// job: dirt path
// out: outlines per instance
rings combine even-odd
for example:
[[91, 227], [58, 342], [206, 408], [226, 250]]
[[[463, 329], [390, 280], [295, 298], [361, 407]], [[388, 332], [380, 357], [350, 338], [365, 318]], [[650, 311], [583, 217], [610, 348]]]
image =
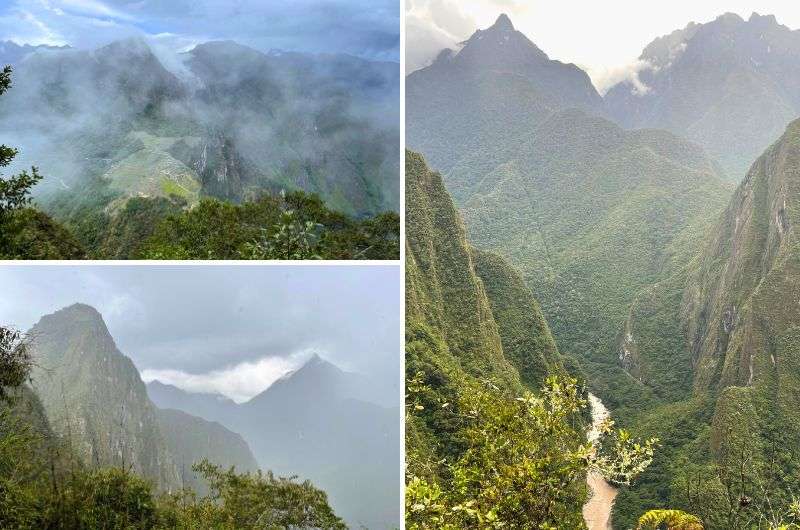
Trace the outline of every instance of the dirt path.
[[[589, 530], [610, 530], [610, 516], [617, 490], [609, 484], [598, 473], [590, 473], [587, 477], [587, 483], [591, 492], [589, 501], [583, 506], [583, 516]], [[595, 441], [599, 435], [599, 427], [610, 414], [600, 399], [589, 393], [592, 418], [592, 426], [588, 434], [589, 441]]]

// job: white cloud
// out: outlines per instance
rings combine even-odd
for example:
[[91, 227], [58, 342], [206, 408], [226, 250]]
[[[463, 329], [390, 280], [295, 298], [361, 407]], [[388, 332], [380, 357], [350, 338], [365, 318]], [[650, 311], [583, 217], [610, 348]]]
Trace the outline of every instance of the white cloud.
[[632, 86], [632, 92], [636, 95], [645, 95], [650, 91], [650, 87], [644, 84], [639, 77], [639, 73], [648, 69], [653, 69], [653, 67], [649, 62], [638, 59], [630, 63], [624, 65], [613, 67], [583, 67], [587, 72], [596, 88], [602, 96], [610, 89], [617, 84], [623, 82], [629, 82]]
[[163, 383], [172, 385], [188, 392], [197, 393], [217, 393], [228, 397], [238, 403], [245, 402], [265, 390], [277, 380], [288, 373], [301, 367], [317, 351], [311, 350], [304, 350], [286, 357], [267, 357], [251, 362], [244, 362], [230, 367], [201, 374], [192, 374], [180, 370], [164, 369], [146, 369], [142, 371], [142, 379], [146, 382], [157, 380]]

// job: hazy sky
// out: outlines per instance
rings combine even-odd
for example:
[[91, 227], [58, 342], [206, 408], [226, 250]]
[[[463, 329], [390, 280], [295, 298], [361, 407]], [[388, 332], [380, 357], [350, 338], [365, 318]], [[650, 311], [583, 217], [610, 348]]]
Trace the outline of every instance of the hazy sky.
[[398, 267], [324, 267], [184, 266], [180, 267], [10, 266], [0, 267], [0, 323], [27, 330], [44, 315], [77, 302], [93, 305], [102, 315], [120, 350], [134, 361], [146, 380], [156, 378], [192, 391], [218, 391], [240, 401], [259, 393], [286, 371], [297, 368], [315, 352], [342, 368], [374, 376], [390, 388], [398, 389], [400, 367], [400, 281]]
[[725, 12], [736, 12], [746, 19], [753, 12], [776, 15], [779, 22], [793, 29], [800, 29], [800, 2], [783, 0], [676, 0], [669, 2], [626, 0], [606, 1], [564, 0], [406, 0], [407, 51], [407, 72], [425, 65], [443, 48], [465, 40], [477, 29], [490, 26], [502, 12], [507, 13], [518, 30], [525, 34], [553, 59], [574, 63], [584, 68], [601, 88], [611, 80], [620, 76], [654, 38], [684, 27], [690, 22], [709, 22]]
[[93, 48], [120, 38], [135, 35], [149, 36], [175, 49], [185, 49], [203, 41], [229, 39], [266, 51], [273, 48], [309, 52], [343, 52], [368, 58], [399, 61], [399, 37], [400, 13], [399, 0], [0, 0], [0, 40], [13, 40], [19, 43], [63, 45], [67, 44], [82, 48]]

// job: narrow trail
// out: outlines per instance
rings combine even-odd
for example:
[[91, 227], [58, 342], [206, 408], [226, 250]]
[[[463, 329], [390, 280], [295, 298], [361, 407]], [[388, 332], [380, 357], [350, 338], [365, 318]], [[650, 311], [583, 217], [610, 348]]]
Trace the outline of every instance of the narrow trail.
[[[611, 530], [610, 521], [611, 510], [618, 490], [611, 485], [598, 473], [592, 472], [587, 475], [587, 483], [591, 491], [590, 498], [583, 507], [583, 517], [589, 530]], [[588, 439], [593, 442], [599, 437], [601, 425], [610, 414], [600, 399], [592, 394], [588, 394], [591, 408], [592, 424], [588, 434]]]

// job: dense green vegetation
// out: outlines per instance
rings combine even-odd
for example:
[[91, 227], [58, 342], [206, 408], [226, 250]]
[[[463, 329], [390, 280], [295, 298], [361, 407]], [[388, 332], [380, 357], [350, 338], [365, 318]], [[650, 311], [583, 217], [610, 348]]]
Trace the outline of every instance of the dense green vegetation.
[[536, 301], [519, 275], [498, 256], [474, 250], [467, 243], [463, 223], [442, 183], [441, 176], [429, 170], [420, 154], [406, 153], [407, 232], [406, 275], [406, 368], [407, 392], [406, 443], [407, 478], [406, 522], [412, 529], [461, 528], [582, 527], [581, 507], [586, 499], [586, 472], [596, 468], [618, 483], [630, 483], [651, 461], [655, 442], [637, 443], [624, 432], [607, 431], [606, 449], [585, 445], [585, 387], [569, 376]]
[[134, 472], [123, 460], [118, 466], [108, 467], [87, 464], [74, 450], [71, 437], [58, 435], [51, 430], [41, 403], [27, 384], [33, 362], [29, 339], [8, 328], [0, 328], [0, 370], [3, 392], [0, 396], [0, 527], [19, 530], [100, 528], [109, 529], [199, 529], [231, 530], [265, 528], [308, 528], [338, 530], [347, 528], [330, 508], [325, 494], [310, 483], [277, 477], [268, 472], [238, 473], [235, 468], [224, 469], [205, 460], [194, 463], [193, 469], [207, 481], [211, 490], [207, 496], [199, 497], [190, 489], [166, 491]]
[[782, 138], [758, 159], [709, 234], [702, 250], [684, 257], [685, 266], [635, 299], [626, 327], [637, 343], [630, 356], [653, 389], [683, 372], [686, 399], [673, 394], [674, 403], [630, 416], [635, 431], [659, 436], [667, 444], [663, 459], [657, 458], [636, 489], [621, 493], [617, 501], [615, 520], [621, 526], [628, 525], [643, 508], [662, 506], [682, 507], [700, 516], [708, 528], [747, 528], [786, 520], [800, 487], [796, 455], [800, 454], [797, 408], [797, 324], [800, 315], [790, 294], [798, 290], [798, 247], [794, 237], [800, 191], [796, 168], [800, 167], [800, 122], [791, 124]]

